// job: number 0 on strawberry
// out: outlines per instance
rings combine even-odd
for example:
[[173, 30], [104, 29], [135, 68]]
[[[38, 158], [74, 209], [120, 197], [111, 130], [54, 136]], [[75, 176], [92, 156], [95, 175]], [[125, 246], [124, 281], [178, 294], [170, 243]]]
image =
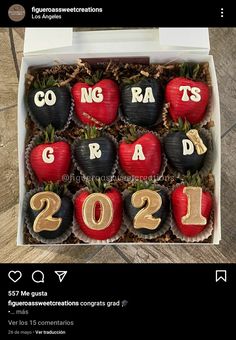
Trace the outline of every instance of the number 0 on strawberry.
[[84, 234], [93, 239], [100, 240], [108, 239], [116, 235], [121, 226], [123, 209], [122, 197], [120, 193], [116, 188], [108, 187], [99, 180], [97, 184], [95, 181], [91, 181], [90, 188], [83, 191], [78, 194], [75, 199], [75, 218], [80, 228], [84, 233]]

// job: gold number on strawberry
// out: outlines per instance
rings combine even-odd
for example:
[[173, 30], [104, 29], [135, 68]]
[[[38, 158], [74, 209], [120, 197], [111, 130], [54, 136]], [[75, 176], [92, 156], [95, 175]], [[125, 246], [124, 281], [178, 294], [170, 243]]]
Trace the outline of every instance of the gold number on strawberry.
[[87, 80], [88, 83], [78, 82], [72, 88], [72, 95], [74, 100], [75, 106], [75, 112], [77, 117], [82, 123], [99, 127], [112, 124], [116, 120], [120, 98], [119, 88], [117, 84], [112, 80], [108, 79], [103, 79], [99, 81], [96, 73], [94, 78]]
[[65, 190], [61, 187], [52, 183], [49, 183], [45, 186], [44, 191], [40, 191], [32, 195], [28, 203], [27, 210], [27, 215], [30, 225], [33, 231], [44, 239], [55, 239], [63, 234], [71, 227], [73, 218], [73, 204], [71, 199]]
[[162, 163], [162, 152], [161, 145], [160, 141], [157, 136], [150, 132], [144, 133], [142, 136], [138, 137], [134, 127], [130, 127], [127, 137], [120, 143], [118, 152], [120, 165], [123, 171], [127, 174], [136, 178], [143, 179], [147, 179], [147, 177], [157, 176], [160, 172]]
[[200, 180], [197, 174], [192, 176], [192, 177], [188, 175], [188, 180], [186, 185], [181, 185], [176, 188], [172, 193], [171, 198], [172, 209], [173, 215], [177, 229], [181, 232], [182, 235], [190, 237], [194, 237], [202, 232], [206, 227], [209, 221], [210, 216], [212, 207], [212, 197], [210, 193], [202, 189]]
[[44, 141], [39, 140], [36, 142], [40, 143], [32, 149], [29, 154], [29, 162], [32, 169], [39, 183], [53, 181], [51, 182], [63, 181], [64, 175], [68, 175], [70, 171], [71, 163], [71, 151], [69, 143], [65, 141], [58, 141], [54, 140], [54, 129], [49, 126], [45, 133], [44, 137]]
[[165, 92], [165, 98], [167, 103], [169, 103], [169, 112], [171, 117], [175, 122], [178, 121], [178, 118], [186, 119], [192, 124], [196, 124], [202, 121], [204, 117], [208, 103], [209, 99], [209, 89], [207, 84], [201, 81], [196, 81], [200, 69], [200, 65], [183, 64], [180, 71], [181, 76], [174, 78], [168, 82]]
[[100, 240], [108, 239], [117, 234], [121, 226], [123, 209], [122, 197], [119, 191], [115, 188], [108, 186], [100, 181], [96, 182], [91, 180], [90, 188], [82, 191], [75, 197], [75, 216], [79, 227], [83, 232], [84, 234], [93, 239]]
[[129, 123], [147, 127], [149, 127], [155, 124], [161, 116], [164, 98], [163, 91], [160, 81], [155, 79], [143, 78], [137, 82], [129, 84], [123, 85], [121, 89], [121, 97], [122, 111], [124, 116]]
[[58, 212], [61, 206], [61, 201], [60, 197], [56, 194], [52, 192], [39, 192], [32, 197], [30, 201], [30, 206], [32, 210], [38, 211], [42, 209], [46, 202], [46, 206], [45, 209], [40, 212], [38, 216], [34, 219], [33, 229], [35, 232], [39, 232], [43, 230], [52, 231], [57, 230], [61, 224], [62, 220], [61, 218], [56, 218], [52, 217], [53, 214]]
[[64, 128], [68, 120], [70, 114], [71, 106], [71, 95], [69, 89], [65, 86], [60, 87], [52, 76], [47, 79], [43, 78], [40, 82], [40, 80], [34, 82], [34, 88], [29, 91], [28, 100], [28, 105], [31, 116], [36, 123], [42, 128], [46, 128], [50, 123], [56, 130], [60, 130]]
[[145, 235], [150, 234], [156, 233], [157, 230], [161, 230], [166, 219], [169, 213], [169, 198], [166, 192], [162, 188], [156, 187], [150, 183], [142, 182], [136, 182], [138, 183], [130, 188], [132, 192], [125, 197], [124, 202], [124, 209], [125, 213], [133, 227], [141, 233]]
[[94, 176], [110, 176], [114, 168], [117, 157], [116, 145], [109, 135], [102, 135], [101, 131], [96, 129], [96, 127], [88, 127], [84, 129], [84, 133], [81, 139], [77, 140], [74, 145], [74, 154], [75, 160], [79, 167], [83, 172], [87, 176], [93, 177]]

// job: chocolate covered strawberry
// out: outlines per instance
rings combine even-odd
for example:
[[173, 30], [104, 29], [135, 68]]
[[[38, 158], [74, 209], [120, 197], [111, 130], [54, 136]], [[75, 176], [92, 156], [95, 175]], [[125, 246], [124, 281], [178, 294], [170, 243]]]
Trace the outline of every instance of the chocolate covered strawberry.
[[102, 135], [100, 131], [95, 128], [97, 127], [89, 127], [85, 129], [84, 133], [80, 139], [75, 142], [74, 147], [74, 156], [77, 164], [86, 176], [107, 176], [111, 175], [113, 168], [114, 168], [117, 156], [116, 146], [113, 140], [107, 135]]
[[[167, 192], [160, 187], [144, 182], [139, 182], [128, 189], [132, 192], [126, 196], [124, 200], [124, 210], [127, 217], [131, 224], [133, 225], [134, 229], [145, 235], [155, 233], [159, 230], [161, 230], [164, 224], [169, 213], [169, 209], [170, 205], [169, 198]], [[143, 213], [139, 216], [142, 209]]]
[[137, 178], [144, 179], [150, 176], [154, 176], [158, 175], [161, 169], [162, 161], [162, 153], [161, 144], [157, 136], [150, 132], [146, 133], [139, 137], [136, 135], [135, 131], [132, 127], [130, 130], [130, 134], [120, 143], [118, 152], [119, 156], [119, 160], [121, 168], [129, 175]]
[[122, 111], [124, 116], [128, 122], [134, 124], [147, 127], [154, 125], [158, 120], [161, 116], [164, 98], [163, 91], [161, 84], [159, 80], [147, 78], [144, 78], [139, 81], [135, 83], [127, 84], [122, 86], [121, 91], [121, 97]]
[[45, 141], [36, 146], [30, 151], [29, 158], [29, 162], [32, 169], [39, 183], [51, 181], [53, 182], [62, 181], [64, 176], [69, 174], [71, 165], [71, 151], [69, 143], [65, 141], [54, 141], [53, 131], [49, 138], [46, 137]]
[[208, 224], [212, 207], [212, 197], [210, 193], [203, 190], [201, 186], [196, 183], [196, 185], [181, 185], [176, 188], [172, 193], [171, 197], [172, 211], [176, 226], [182, 234], [189, 237], [193, 237], [201, 233], [205, 228]]
[[28, 100], [28, 105], [31, 115], [35, 121], [40, 127], [45, 128], [51, 124], [55, 129], [59, 130], [64, 128], [68, 120], [70, 112], [71, 106], [71, 95], [69, 89], [65, 86], [59, 87], [54, 79], [51, 77], [46, 81], [44, 78], [42, 81], [34, 82], [34, 87], [29, 91]]
[[112, 80], [108, 79], [104, 79], [99, 81], [92, 85], [90, 85], [87, 83], [79, 82], [75, 84], [72, 88], [72, 95], [74, 100], [75, 106], [75, 112], [77, 117], [82, 123], [99, 127], [112, 124], [116, 120], [120, 98], [119, 89], [118, 85]]
[[[60, 236], [66, 232], [72, 225], [73, 217], [73, 205], [72, 200], [68, 194], [62, 187], [53, 185], [54, 184], [50, 183], [45, 186], [43, 191], [40, 191], [32, 195], [29, 200], [27, 208], [27, 216], [29, 220], [31, 228], [42, 237], [46, 239], [54, 239]], [[40, 218], [38, 215], [44, 211]]]
[[122, 197], [119, 191], [115, 188], [111, 187], [107, 187], [101, 184], [97, 185], [93, 182], [91, 189], [86, 189], [78, 194], [75, 199], [74, 205], [75, 209], [75, 217], [79, 227], [87, 236], [93, 239], [99, 240], [103, 240], [108, 239], [112, 237], [117, 234], [121, 226], [122, 220], [122, 214], [123, 210]]
[[189, 170], [192, 174], [201, 169], [204, 164], [204, 161], [207, 154], [208, 146], [208, 140], [204, 135], [203, 131], [199, 131], [195, 129], [191, 129], [190, 124], [185, 121], [184, 124], [180, 118], [178, 123], [174, 127], [164, 139], [164, 150], [167, 157], [168, 161], [173, 168], [178, 171], [182, 174], [186, 174]]
[[[195, 68], [191, 67], [192, 66], [184, 66], [183, 73], [187, 72], [187, 77], [182, 76], [173, 79], [169, 81], [166, 87], [165, 94], [165, 99], [168, 104], [169, 102], [169, 111], [170, 115], [175, 122], [179, 119], [178, 118], [186, 119], [192, 124], [196, 124], [202, 121], [204, 117], [208, 103], [209, 99], [209, 89], [207, 84], [201, 81], [196, 81], [193, 79], [197, 77], [197, 65], [195, 65]], [[192, 78], [190, 79], [190, 75]]]

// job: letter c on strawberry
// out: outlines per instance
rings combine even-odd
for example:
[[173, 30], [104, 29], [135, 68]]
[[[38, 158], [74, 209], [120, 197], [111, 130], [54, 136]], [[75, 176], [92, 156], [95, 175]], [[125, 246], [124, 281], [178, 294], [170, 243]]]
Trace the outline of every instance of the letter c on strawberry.
[[46, 105], [51, 106], [55, 105], [56, 101], [56, 97], [55, 93], [51, 90], [49, 90], [45, 93], [42, 91], [37, 91], [34, 97], [34, 102], [37, 107], [43, 107], [45, 104], [46, 102]]

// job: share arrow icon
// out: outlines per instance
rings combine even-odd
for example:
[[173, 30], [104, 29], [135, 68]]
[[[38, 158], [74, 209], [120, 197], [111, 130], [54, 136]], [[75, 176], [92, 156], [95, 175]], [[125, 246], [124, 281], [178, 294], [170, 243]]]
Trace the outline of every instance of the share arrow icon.
[[57, 276], [58, 276], [60, 283], [63, 281], [67, 273], [67, 271], [54, 271]]

